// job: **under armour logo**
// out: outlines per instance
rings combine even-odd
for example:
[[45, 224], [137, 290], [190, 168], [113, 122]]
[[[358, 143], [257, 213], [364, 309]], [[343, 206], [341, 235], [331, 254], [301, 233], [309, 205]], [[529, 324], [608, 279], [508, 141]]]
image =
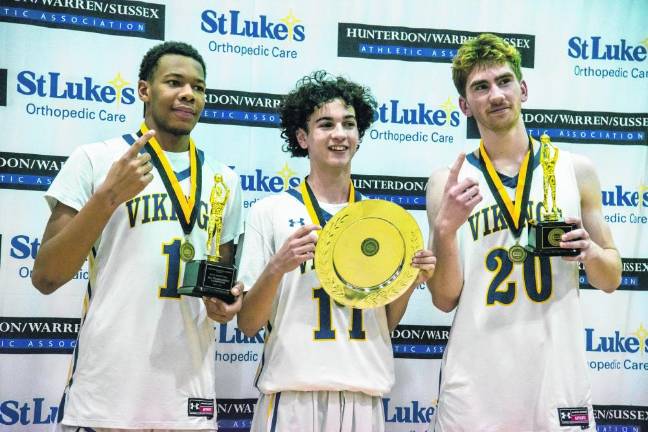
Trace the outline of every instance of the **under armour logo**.
[[305, 222], [304, 218], [299, 218], [298, 220], [290, 219], [289, 220], [289, 225], [290, 227], [294, 227], [296, 224], [300, 224], [301, 226], [305, 226]]
[[569, 419], [570, 415], [568, 412], [564, 411], [563, 410], [560, 414], [562, 420], [566, 420]]
[[190, 409], [193, 410], [197, 410], [199, 407], [199, 403], [197, 402], [191, 402], [190, 405]]

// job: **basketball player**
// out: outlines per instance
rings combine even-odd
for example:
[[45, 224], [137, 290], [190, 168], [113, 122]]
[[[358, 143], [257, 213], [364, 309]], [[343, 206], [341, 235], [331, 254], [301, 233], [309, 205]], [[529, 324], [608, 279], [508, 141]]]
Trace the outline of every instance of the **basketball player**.
[[[144, 122], [137, 133], [126, 133], [121, 137], [79, 147], [72, 154], [45, 196], [52, 210], [35, 263], [32, 281], [42, 293], [49, 294], [71, 279], [88, 256], [90, 275], [71, 373], [58, 414], [59, 431], [101, 431], [114, 429], [177, 430], [216, 430], [214, 375], [214, 320], [221, 323], [229, 321], [240, 308], [241, 299], [230, 306], [220, 300], [178, 296], [177, 290], [184, 268], [181, 256], [188, 260], [192, 246], [197, 260], [205, 257], [210, 194], [215, 174], [221, 174], [231, 194], [223, 215], [220, 251], [223, 261], [232, 262], [234, 240], [241, 232], [241, 194], [237, 174], [197, 149], [190, 135], [205, 104], [205, 65], [201, 56], [193, 47], [181, 42], [167, 42], [151, 48], [142, 60], [137, 91], [145, 106]], [[231, 292], [237, 296], [242, 289], [239, 283]]]
[[384, 307], [361, 310], [342, 306], [332, 301], [319, 283], [313, 261], [317, 232], [334, 214], [361, 197], [353, 188], [351, 181], [351, 161], [357, 150], [361, 138], [373, 120], [376, 103], [368, 89], [341, 77], [334, 77], [320, 71], [302, 79], [295, 90], [288, 94], [281, 107], [282, 135], [292, 156], [310, 158], [310, 172], [301, 187], [258, 201], [251, 210], [246, 228], [240, 272], [241, 281], [252, 288], [245, 295], [242, 308], [238, 315], [238, 325], [245, 334], [253, 335], [265, 325], [265, 347], [255, 384], [262, 393], [255, 410], [252, 431], [384, 431], [384, 418], [381, 396], [390, 390], [394, 381], [394, 370], [390, 334], [404, 314], [410, 295], [415, 287], [428, 279], [434, 268], [435, 259], [429, 251], [418, 251], [411, 264], [420, 270], [418, 278], [401, 297]]
[[521, 76], [519, 52], [501, 38], [486, 33], [462, 45], [453, 63], [453, 80], [460, 95], [459, 102], [462, 111], [476, 120], [482, 139], [479, 149], [465, 156], [461, 153], [451, 168], [434, 173], [430, 178], [427, 200], [432, 246], [439, 262], [429, 285], [434, 304], [445, 312], [456, 310], [447, 348], [444, 354], [435, 431], [560, 431], [595, 430], [583, 342], [583, 330], [579, 301], [578, 263], [583, 265], [590, 284], [606, 292], [613, 292], [620, 283], [620, 258], [603, 218], [599, 182], [591, 162], [584, 157], [561, 150], [555, 166], [557, 202], [567, 220], [578, 228], [561, 236], [560, 248], [581, 250], [573, 257], [535, 257], [525, 253], [527, 219], [539, 219], [543, 197], [543, 172], [539, 160], [539, 143], [528, 136], [521, 115], [521, 105], [528, 97], [527, 85]]

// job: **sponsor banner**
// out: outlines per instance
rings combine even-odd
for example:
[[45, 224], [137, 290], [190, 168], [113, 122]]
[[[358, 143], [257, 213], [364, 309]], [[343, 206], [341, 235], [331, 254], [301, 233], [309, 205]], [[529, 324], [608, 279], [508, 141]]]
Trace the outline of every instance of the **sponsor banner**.
[[646, 216], [644, 208], [648, 207], [648, 185], [641, 184], [637, 187], [627, 187], [623, 185], [615, 185], [611, 188], [606, 188], [602, 190], [602, 203], [604, 211], [604, 218], [607, 223], [612, 224], [627, 224], [634, 226], [641, 224], [648, 224], [648, 216]]
[[394, 358], [429, 359], [441, 359], [446, 346], [450, 330], [450, 326], [433, 326], [411, 325], [399, 325], [392, 331], [391, 336]]
[[570, 38], [567, 42], [567, 55], [574, 63], [572, 72], [575, 77], [611, 80], [622, 79], [630, 79], [639, 80], [648, 79], [648, 38], [643, 40], [635, 40], [623, 38], [616, 39], [599, 35], [577, 35]]
[[[240, 173], [241, 186], [244, 195], [243, 204], [244, 208], [249, 208], [258, 200], [272, 193], [279, 193], [299, 186], [301, 179], [295, 171], [285, 162], [282, 168], [274, 172], [267, 170], [257, 168], [251, 173]], [[237, 167], [231, 167], [233, 170]]]
[[[19, 400], [7, 399], [0, 400], [0, 426], [16, 426], [43, 425], [55, 423], [58, 411], [58, 403], [45, 402], [45, 398], [41, 397], [35, 397], [29, 400]], [[47, 430], [45, 427], [41, 426], [42, 430]], [[4, 428], [0, 427], [0, 430], [9, 430]]]
[[[124, 106], [133, 105], [137, 99], [134, 83], [127, 81], [118, 71], [111, 80], [105, 80], [90, 76], [70, 78], [55, 71], [50, 71], [43, 73], [27, 69], [19, 72], [16, 77], [16, 93], [21, 98], [25, 97], [30, 101], [25, 104], [25, 113], [38, 119], [43, 118], [52, 118], [58, 120], [98, 120], [104, 122], [117, 124], [126, 122], [128, 116], [121, 112]], [[85, 107], [81, 102], [90, 103]]]
[[204, 123], [225, 124], [274, 128], [279, 127], [281, 122], [278, 109], [283, 97], [282, 95], [263, 93], [256, 93], [230, 90], [208, 89], [206, 93], [206, 103], [199, 121]]
[[452, 102], [452, 98], [448, 97], [442, 102], [431, 103], [427, 101], [419, 101], [415, 103], [410, 103], [395, 99], [391, 99], [387, 102], [379, 102], [372, 127], [366, 134], [373, 140], [401, 144], [407, 143], [424, 144], [453, 144], [458, 136], [453, 135], [461, 123], [461, 116], [458, 107]]
[[[591, 144], [640, 145], [648, 145], [648, 113], [616, 113], [608, 112], [524, 109], [522, 115], [526, 127], [529, 134], [537, 139], [544, 133], [548, 134], [552, 141], [572, 143]], [[467, 123], [467, 139], [476, 139], [480, 138], [479, 130], [473, 117], [469, 117]]]
[[251, 427], [255, 406], [257, 399], [226, 399], [218, 398], [216, 405], [218, 432], [240, 432], [243, 430], [248, 431]]
[[0, 106], [6, 106], [7, 104], [7, 76], [8, 72], [7, 69], [0, 69]]
[[644, 432], [648, 431], [648, 406], [628, 405], [594, 405], [593, 410], [594, 418], [597, 424], [597, 432]]
[[382, 398], [385, 421], [386, 423], [409, 424], [419, 424], [427, 426], [431, 422], [435, 412], [435, 407], [430, 403], [426, 403], [416, 400], [412, 400], [409, 404], [403, 405], [397, 405], [397, 401], [390, 398]]
[[210, 9], [202, 10], [200, 30], [215, 38], [208, 42], [209, 51], [217, 54], [247, 57], [263, 57], [288, 60], [293, 60], [298, 58], [301, 52], [298, 47], [306, 38], [306, 27], [291, 9], [284, 17], [270, 16], [265, 14], [253, 15], [246, 14], [241, 11], [231, 9], [225, 12]]
[[[412, 28], [396, 26], [385, 26], [350, 23], [338, 23], [338, 57], [349, 57], [388, 60], [451, 63], [459, 47], [466, 41], [476, 37], [483, 32], [475, 32], [440, 29]], [[505, 39], [517, 48], [521, 54], [523, 67], [533, 68], [535, 53], [535, 35], [494, 33]]]
[[385, 176], [359, 175], [354, 174], [351, 176], [355, 188], [365, 196], [372, 199], [380, 199], [393, 202], [409, 210], [425, 210], [427, 177], [407, 177]]
[[77, 335], [80, 325], [80, 318], [54, 318], [32, 317], [0, 317], [0, 353], [7, 354], [71, 354], [76, 346]]
[[[621, 283], [617, 290], [640, 291], [648, 291], [648, 259], [642, 258], [622, 258], [622, 274]], [[582, 263], [579, 266], [579, 280], [581, 289], [597, 289], [589, 284]]]
[[[9, 260], [5, 268], [11, 272], [15, 270], [18, 279], [31, 279], [33, 261], [36, 257], [40, 246], [40, 238], [36, 236], [32, 236], [23, 233], [15, 235], [10, 239]], [[77, 273], [73, 275], [72, 280], [78, 280], [84, 283], [89, 279], [89, 273], [87, 269], [87, 261]], [[13, 290], [14, 286], [10, 286], [6, 289]], [[29, 284], [31, 287], [31, 280]], [[12, 264], [10, 263], [16, 261]]]
[[250, 363], [257, 364], [260, 358], [260, 354], [263, 349], [264, 337], [265, 330], [262, 328], [254, 337], [246, 337], [241, 330], [230, 323], [228, 324], [219, 324], [215, 326], [216, 342], [216, 352], [215, 357], [216, 363], [226, 363], [230, 364], [239, 363]]
[[20, 153], [0, 152], [0, 189], [12, 189], [44, 191], [48, 189], [52, 181], [62, 167], [68, 157], [60, 156]]
[[164, 40], [165, 26], [165, 6], [160, 4], [126, 0], [96, 1], [72, 0], [36, 0], [24, 1], [0, 0], [0, 22], [6, 22], [52, 28], [73, 30], [112, 35], [143, 38], [148, 39]]
[[610, 371], [614, 372], [648, 374], [648, 331], [641, 322], [633, 331], [623, 332], [619, 330], [605, 333], [595, 328], [585, 328], [585, 347], [589, 359], [596, 358], [596, 360], [588, 360], [588, 366], [594, 371]]

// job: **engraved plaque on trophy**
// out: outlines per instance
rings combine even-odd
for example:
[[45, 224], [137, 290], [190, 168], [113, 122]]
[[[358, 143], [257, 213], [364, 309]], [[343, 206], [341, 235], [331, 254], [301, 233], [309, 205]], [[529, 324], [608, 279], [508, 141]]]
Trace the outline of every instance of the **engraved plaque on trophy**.
[[223, 180], [222, 176], [217, 174], [214, 178], [214, 183], [210, 197], [210, 212], [207, 229], [208, 234], [206, 259], [200, 260], [189, 260], [185, 266], [182, 286], [177, 289], [180, 294], [198, 297], [216, 297], [230, 304], [236, 301], [236, 297], [231, 294], [231, 288], [235, 285], [236, 275], [236, 266], [219, 262], [219, 247], [223, 221], [223, 215], [226, 203], [229, 196], [229, 191]]
[[548, 135], [541, 135], [540, 162], [543, 172], [543, 207], [540, 217], [541, 221], [530, 220], [528, 224], [528, 244], [527, 248], [533, 255], [556, 256], [575, 256], [581, 253], [579, 249], [560, 248], [560, 244], [562, 235], [577, 228], [577, 224], [570, 224], [565, 222], [562, 216], [562, 211], [556, 204], [556, 193], [557, 187], [555, 173], [556, 163], [559, 156], [559, 149], [552, 144]]

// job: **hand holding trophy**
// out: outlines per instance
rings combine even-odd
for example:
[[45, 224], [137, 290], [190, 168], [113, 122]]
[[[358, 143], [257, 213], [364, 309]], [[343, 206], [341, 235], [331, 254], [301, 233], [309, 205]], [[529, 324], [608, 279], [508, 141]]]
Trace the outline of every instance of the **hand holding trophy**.
[[[561, 209], [556, 204], [556, 191], [557, 187], [555, 175], [555, 169], [559, 154], [559, 149], [552, 144], [548, 135], [544, 134], [541, 137], [540, 161], [543, 171], [543, 209], [541, 213], [541, 221], [530, 220], [528, 226], [528, 244], [527, 248], [533, 255], [558, 256], [576, 256], [581, 252], [577, 249], [560, 248], [560, 244], [562, 235], [577, 228], [576, 224], [566, 223], [563, 218]], [[549, 204], [549, 194], [550, 192], [551, 208]]]
[[225, 184], [221, 175], [217, 174], [214, 178], [214, 184], [210, 196], [210, 213], [207, 227], [208, 237], [206, 247], [206, 260], [196, 260], [190, 259], [185, 266], [183, 284], [178, 290], [179, 294], [200, 297], [216, 297], [230, 304], [237, 300], [230, 292], [235, 282], [236, 272], [235, 266], [219, 262], [219, 251], [220, 239], [223, 223], [223, 215], [229, 194], [229, 190]]

